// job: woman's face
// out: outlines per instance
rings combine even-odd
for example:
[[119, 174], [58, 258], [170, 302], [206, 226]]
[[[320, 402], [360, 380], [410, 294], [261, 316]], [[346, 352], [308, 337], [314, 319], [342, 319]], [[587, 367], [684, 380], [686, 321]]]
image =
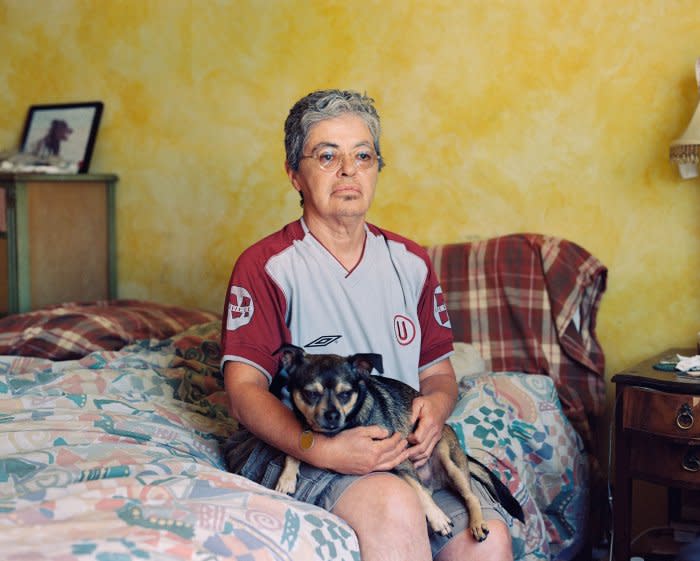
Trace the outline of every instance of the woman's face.
[[[297, 172], [287, 166], [287, 172], [293, 185], [304, 197], [304, 217], [326, 219], [356, 217], [364, 217], [369, 208], [374, 196], [378, 174], [378, 167], [372, 135], [362, 118], [352, 114], [348, 114], [339, 117], [325, 120], [313, 125], [303, 151], [303, 156]], [[340, 166], [335, 170], [322, 169], [320, 163], [333, 159], [334, 152], [340, 160]], [[360, 162], [373, 158], [373, 163], [367, 167]]]

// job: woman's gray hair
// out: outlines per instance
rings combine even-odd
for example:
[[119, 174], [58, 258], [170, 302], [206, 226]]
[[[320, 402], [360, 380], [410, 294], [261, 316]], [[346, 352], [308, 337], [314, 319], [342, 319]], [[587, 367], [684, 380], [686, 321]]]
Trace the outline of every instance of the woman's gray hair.
[[289, 167], [296, 172], [299, 168], [304, 147], [311, 129], [314, 125], [321, 121], [338, 117], [350, 113], [356, 115], [365, 121], [373, 138], [374, 149], [378, 157], [378, 170], [382, 169], [385, 164], [381, 155], [379, 141], [381, 129], [379, 116], [374, 106], [374, 100], [366, 95], [354, 91], [330, 89], [312, 92], [296, 102], [290, 111], [284, 125], [286, 158]]

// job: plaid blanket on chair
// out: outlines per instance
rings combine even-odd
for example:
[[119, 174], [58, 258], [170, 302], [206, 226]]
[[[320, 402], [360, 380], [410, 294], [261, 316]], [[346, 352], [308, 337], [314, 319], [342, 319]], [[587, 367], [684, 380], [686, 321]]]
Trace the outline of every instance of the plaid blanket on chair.
[[533, 234], [515, 234], [467, 243], [434, 246], [427, 249], [439, 275], [456, 340], [471, 343], [479, 350], [489, 370], [546, 374], [553, 379], [566, 415], [590, 450], [593, 439], [591, 422], [602, 413], [605, 404], [604, 355], [595, 334], [596, 316], [601, 298], [606, 286], [607, 268], [585, 250], [571, 242], [558, 238]]

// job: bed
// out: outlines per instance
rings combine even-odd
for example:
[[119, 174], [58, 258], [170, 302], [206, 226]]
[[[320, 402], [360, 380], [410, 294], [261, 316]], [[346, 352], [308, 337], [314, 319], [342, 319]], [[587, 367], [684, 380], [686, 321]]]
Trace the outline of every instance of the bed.
[[[162, 560], [359, 560], [359, 548], [353, 531], [334, 515], [259, 486], [225, 470], [220, 446], [235, 425], [227, 412], [219, 366], [220, 318], [214, 313], [148, 302], [120, 300], [104, 302], [72, 303], [0, 319], [0, 550], [5, 561]], [[450, 422], [468, 451], [496, 471], [523, 506], [526, 524], [514, 523], [513, 544], [515, 560], [573, 559], [583, 546], [588, 508], [591, 426], [603, 409], [603, 355], [595, 336], [595, 317], [605, 285], [606, 268], [580, 247], [560, 239], [536, 235], [515, 235], [428, 248], [439, 272], [457, 341], [453, 360], [460, 379], [460, 398]]]

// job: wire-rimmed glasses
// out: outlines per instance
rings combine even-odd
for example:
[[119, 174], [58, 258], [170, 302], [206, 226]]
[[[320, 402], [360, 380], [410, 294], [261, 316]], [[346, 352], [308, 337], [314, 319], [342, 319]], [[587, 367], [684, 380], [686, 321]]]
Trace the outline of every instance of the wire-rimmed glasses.
[[365, 170], [373, 167], [379, 160], [380, 156], [371, 148], [364, 146], [358, 147], [347, 154], [336, 147], [330, 146], [325, 146], [315, 150], [309, 155], [302, 155], [301, 159], [312, 159], [316, 160], [321, 170], [328, 172], [335, 172], [344, 164], [345, 158], [349, 156], [356, 169], [361, 170]]

